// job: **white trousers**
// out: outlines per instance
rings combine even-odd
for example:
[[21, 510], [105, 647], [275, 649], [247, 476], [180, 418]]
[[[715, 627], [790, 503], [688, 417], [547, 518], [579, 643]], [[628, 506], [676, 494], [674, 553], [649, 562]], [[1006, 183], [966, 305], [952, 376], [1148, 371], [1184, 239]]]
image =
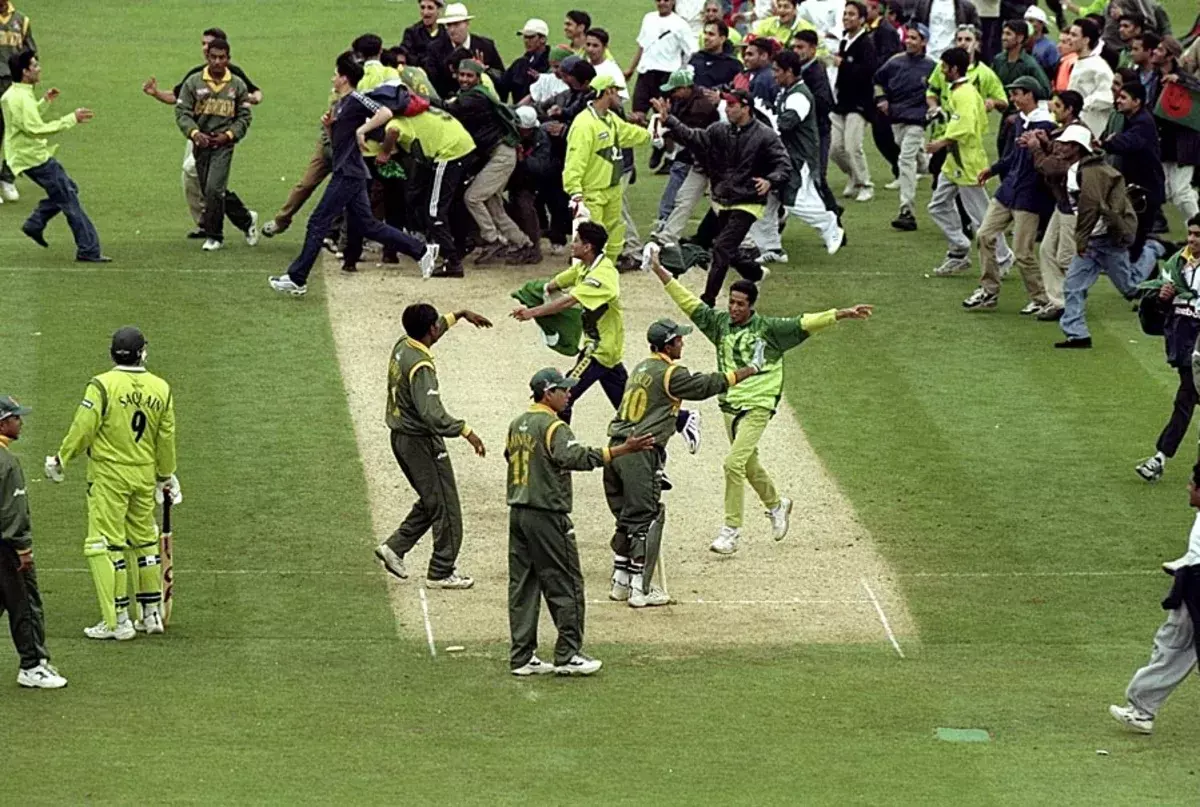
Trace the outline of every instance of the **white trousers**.
[[1200, 210], [1196, 188], [1192, 187], [1194, 167], [1190, 165], [1182, 165], [1172, 162], [1164, 162], [1163, 166], [1166, 180], [1166, 192], [1167, 200], [1176, 206], [1186, 220], [1196, 215]]

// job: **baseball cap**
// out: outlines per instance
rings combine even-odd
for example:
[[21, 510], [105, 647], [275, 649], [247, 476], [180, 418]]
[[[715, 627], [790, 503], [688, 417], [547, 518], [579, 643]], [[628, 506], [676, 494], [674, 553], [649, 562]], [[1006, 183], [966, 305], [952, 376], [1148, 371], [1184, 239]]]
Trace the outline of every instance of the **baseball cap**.
[[1044, 11], [1038, 5], [1031, 5], [1025, 10], [1023, 17], [1025, 21], [1030, 22], [1036, 21], [1046, 25], [1048, 24], [1048, 19]]
[[660, 91], [664, 93], [669, 93], [678, 88], [689, 87], [693, 86], [694, 80], [691, 71], [686, 68], [680, 68], [671, 73], [668, 80], [665, 84], [660, 85]]
[[693, 330], [692, 326], [684, 324], [679, 324], [668, 318], [661, 318], [650, 325], [647, 332], [647, 339], [651, 346], [660, 348], [664, 346], [676, 337], [690, 334]]
[[1031, 76], [1019, 76], [1004, 87], [1008, 90], [1016, 89], [1026, 91], [1033, 93], [1036, 97], [1042, 95], [1042, 88], [1039, 82]]
[[572, 388], [577, 383], [578, 379], [565, 377], [558, 369], [551, 367], [541, 369], [535, 373], [530, 382], [530, 387], [535, 397], [543, 395], [549, 391], [558, 389], [565, 390]]
[[574, 51], [569, 48], [562, 45], [558, 45], [550, 49], [549, 56], [549, 61], [553, 62], [555, 61], [562, 62], [574, 55]]
[[912, 26], [924, 41], [928, 42], [930, 35], [929, 27], [921, 23], [917, 23]]
[[0, 395], [0, 421], [12, 417], [17, 417], [29, 414], [31, 410], [29, 407], [22, 406], [16, 399], [9, 395]]
[[590, 81], [590, 86], [597, 94], [601, 93], [610, 88], [616, 86], [616, 82], [611, 75], [598, 75]]
[[1092, 149], [1091, 143], [1092, 139], [1092, 133], [1087, 127], [1081, 124], [1071, 124], [1064, 129], [1057, 139], [1059, 142], [1065, 142], [1076, 143], [1084, 148], [1084, 150], [1090, 153]]
[[515, 111], [518, 127], [524, 129], [534, 129], [538, 127], [538, 116], [536, 111], [530, 106], [519, 106]]
[[535, 18], [531, 18], [525, 22], [522, 30], [518, 31], [516, 35], [523, 36], [527, 36], [539, 35], [545, 37], [549, 37], [549, 28], [547, 23], [543, 20]]

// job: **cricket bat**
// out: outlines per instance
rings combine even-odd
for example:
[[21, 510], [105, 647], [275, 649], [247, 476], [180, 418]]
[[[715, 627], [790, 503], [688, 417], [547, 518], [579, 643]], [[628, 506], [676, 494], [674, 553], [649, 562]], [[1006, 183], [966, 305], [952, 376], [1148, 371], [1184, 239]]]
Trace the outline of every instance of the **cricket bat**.
[[160, 553], [162, 568], [162, 581], [163, 585], [161, 609], [161, 615], [164, 626], [168, 625], [171, 617], [173, 602], [173, 541], [171, 516], [173, 497], [172, 492], [169, 488], [164, 491], [164, 495], [160, 541]]

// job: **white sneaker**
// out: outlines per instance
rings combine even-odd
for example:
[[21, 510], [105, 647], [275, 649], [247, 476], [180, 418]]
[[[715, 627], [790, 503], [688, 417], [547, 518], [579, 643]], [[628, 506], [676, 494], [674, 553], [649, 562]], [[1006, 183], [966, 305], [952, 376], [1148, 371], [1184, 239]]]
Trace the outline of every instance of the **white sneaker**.
[[209, 252], [213, 252], [221, 249], [224, 244], [220, 241], [209, 238], [204, 241], [201, 248], [204, 251]]
[[996, 307], [998, 300], [998, 295], [989, 292], [981, 287], [977, 287], [962, 303], [963, 307], [970, 310], [993, 309]]
[[1135, 472], [1143, 479], [1148, 482], [1157, 482], [1163, 475], [1166, 466], [1157, 454], [1146, 459], [1135, 467]]
[[270, 238], [274, 237], [279, 232], [278, 227], [274, 219], [272, 219], [263, 226], [261, 231], [263, 236]]
[[826, 244], [827, 253], [830, 255], [836, 254], [840, 249], [844, 242], [846, 233], [844, 228], [839, 227], [833, 240], [832, 240]]
[[1179, 558], [1162, 564], [1163, 571], [1172, 575], [1180, 569], [1190, 566], [1200, 565], [1200, 553], [1194, 551], [1190, 550]]
[[382, 543], [375, 549], [375, 556], [383, 565], [386, 571], [400, 579], [407, 579], [409, 575], [405, 567], [402, 556], [396, 554], [386, 543]]
[[268, 278], [270, 286], [277, 292], [289, 294], [293, 296], [303, 296], [307, 292], [307, 287], [298, 285], [289, 277], [291, 276], [285, 274], [277, 277], [273, 276]]
[[69, 681], [48, 665], [44, 663], [30, 669], [20, 669], [17, 680], [19, 686], [29, 688], [56, 689], [66, 687]]
[[567, 250], [567, 245], [563, 244], [553, 244], [550, 248], [550, 252], [552, 255], [559, 256], [566, 254]]
[[159, 634], [163, 634], [165, 630], [160, 613], [156, 612], [143, 614], [143, 618], [131, 622], [136, 633]]
[[855, 201], [862, 203], [871, 201], [874, 196], [874, 188], [870, 186], [866, 186], [861, 188], [860, 188], [855, 198]]
[[649, 592], [642, 592], [640, 588], [636, 587], [631, 588], [630, 594], [628, 600], [628, 605], [633, 608], [652, 607], [668, 605], [671, 602], [669, 596], [660, 587], [652, 585]]
[[259, 219], [259, 214], [255, 211], [250, 211], [251, 223], [249, 227], [245, 232], [245, 239], [247, 244], [252, 247], [258, 245], [260, 238], [260, 230], [258, 225]]
[[1046, 304], [1030, 301], [1018, 313], [1023, 316], [1032, 316], [1041, 313], [1044, 309]]
[[136, 632], [132, 623], [127, 619], [118, 623], [115, 629], [110, 630], [103, 619], [95, 625], [84, 629], [85, 636], [92, 639], [103, 640], [113, 639], [119, 641], [125, 641], [136, 637]]
[[789, 257], [785, 250], [771, 250], [762, 253], [756, 261], [760, 264], [787, 264], [789, 261]]
[[534, 654], [527, 663], [520, 667], [511, 670], [511, 674], [515, 676], [524, 677], [556, 673], [555, 665], [542, 661]]
[[474, 580], [468, 576], [461, 576], [455, 571], [448, 576], [438, 580], [426, 579], [425, 584], [426, 588], [435, 588], [455, 590], [462, 590], [469, 589], [473, 586]]
[[422, 278], [427, 279], [431, 277], [438, 257], [440, 253], [440, 245], [433, 243], [427, 245], [424, 252], [419, 260], [419, 265]]
[[884, 185], [884, 189], [890, 191], [897, 190], [901, 187], [900, 178], [896, 178]]
[[590, 658], [581, 654], [575, 654], [565, 665], [559, 665], [554, 667], [554, 672], [559, 675], [576, 676], [589, 676], [599, 671], [603, 664], [600, 660]]
[[700, 448], [701, 444], [701, 414], [699, 410], [689, 410], [682, 433], [681, 433], [690, 454], [696, 454]]
[[932, 271], [934, 275], [940, 277], [944, 277], [951, 276], [970, 269], [972, 264], [969, 257], [948, 257], [942, 263]]
[[716, 553], [726, 555], [733, 554], [737, 549], [737, 543], [740, 537], [740, 529], [734, 527], [722, 526], [717, 537], [710, 546], [710, 550]]
[[842, 198], [850, 198], [856, 195], [857, 187], [851, 179], [846, 185], [842, 193]]
[[1144, 712], [1131, 705], [1123, 707], [1115, 705], [1110, 705], [1109, 712], [1114, 719], [1139, 733], [1148, 735], [1153, 733], [1153, 726], [1154, 716]]
[[789, 529], [789, 521], [793, 506], [793, 500], [786, 497], [781, 497], [778, 505], [774, 508], [768, 510], [766, 514], [771, 521], [772, 525], [772, 534], [775, 541], [781, 541], [786, 535]]
[[622, 602], [629, 600], [631, 595], [631, 589], [629, 584], [620, 582], [614, 579], [612, 585], [609, 595], [609, 599], [613, 601]]
[[1001, 279], [1005, 278], [1010, 272], [1015, 260], [1015, 253], [1010, 249], [1005, 257], [998, 259], [997, 268]]
[[20, 196], [18, 191], [14, 184], [7, 182], [0, 182], [0, 198], [7, 202], [14, 202], [19, 200]]

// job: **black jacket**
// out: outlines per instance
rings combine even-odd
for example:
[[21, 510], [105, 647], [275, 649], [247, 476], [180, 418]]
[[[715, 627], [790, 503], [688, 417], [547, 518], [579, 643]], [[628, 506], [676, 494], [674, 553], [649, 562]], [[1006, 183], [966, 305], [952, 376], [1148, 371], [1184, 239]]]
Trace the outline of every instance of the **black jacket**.
[[[1182, 607], [1186, 608], [1193, 623], [1193, 627], [1200, 626], [1200, 566], [1187, 566], [1175, 572], [1173, 585], [1168, 595], [1162, 602], [1163, 610], [1175, 610]], [[1193, 630], [1193, 636], [1197, 654], [1200, 655], [1200, 630]]]
[[897, 30], [885, 17], [879, 21], [879, 25], [870, 33], [874, 45], [877, 63], [881, 65], [892, 56], [904, 50], [904, 45]]
[[429, 50], [435, 40], [448, 38], [444, 25], [437, 25], [437, 33], [432, 35], [428, 31], [422, 22], [419, 21], [413, 25], [405, 29], [401, 42], [408, 52], [408, 63], [415, 66], [425, 66]]
[[691, 151], [696, 162], [711, 180], [711, 201], [725, 206], [752, 203], [766, 204], [767, 196], [758, 193], [753, 180], [758, 177], [767, 179], [775, 189], [783, 189], [788, 181], [791, 165], [788, 153], [778, 134], [768, 125], [754, 119], [741, 128], [727, 122], [714, 123], [703, 129], [687, 127], [677, 117], [669, 116], [666, 123], [672, 138]]
[[[932, 0], [901, 0], [901, 18], [910, 23], [918, 22], [928, 26], [930, 21], [930, 13]], [[979, 13], [971, 0], [955, 0], [955, 21], [957, 25], [971, 24], [978, 30], [982, 28]]]
[[[697, 89], [687, 100], [671, 101], [671, 114], [681, 121], [685, 125], [694, 129], [703, 129], [720, 120], [716, 105]], [[674, 159], [682, 164], [693, 164], [694, 160], [690, 151], [683, 147]]]
[[[453, 54], [458, 48], [447, 35], [431, 42], [427, 54], [425, 68], [434, 87], [442, 97], [450, 97], [456, 94], [459, 88], [456, 77], [456, 66], [451, 66], [450, 61]], [[470, 53], [478, 52], [482, 54], [484, 63], [492, 75], [493, 81], [498, 81], [505, 70], [505, 66], [492, 40], [472, 33], [470, 37]]]
[[501, 100], [506, 102], [511, 99], [511, 103], [516, 104], [529, 94], [529, 88], [535, 79], [528, 76], [531, 70], [539, 74], [549, 72], [549, 48], [543, 48], [540, 52], [532, 53], [525, 53], [510, 65], [496, 85], [497, 91]]
[[468, 132], [476, 144], [476, 151], [481, 162], [486, 162], [495, 148], [502, 142], [512, 140], [512, 129], [502, 117], [496, 101], [486, 96], [481, 87], [476, 91], [464, 92], [445, 104], [445, 108], [459, 121]]
[[813, 59], [802, 71], [801, 79], [814, 97], [815, 103], [816, 122], [823, 139], [827, 138], [831, 131], [831, 125], [830, 116], [833, 112], [834, 98], [825, 67], [819, 59]]
[[1123, 130], [1103, 143], [1105, 151], [1119, 158], [1117, 166], [1128, 184], [1138, 185], [1146, 191], [1148, 201], [1154, 204], [1162, 204], [1165, 199], [1165, 179], [1157, 127], [1154, 118], [1144, 106], [1133, 118], [1127, 119]]
[[877, 67], [874, 44], [870, 32], [863, 31], [847, 48], [845, 39], [839, 43], [838, 54], [843, 58], [837, 74], [834, 112], [841, 115], [858, 112], [870, 120], [874, 111], [873, 88], [873, 77]]
[[742, 65], [731, 53], [723, 53], [714, 55], [701, 51], [694, 54], [688, 62], [694, 71], [694, 86], [704, 88], [713, 88], [729, 85], [742, 69]]

